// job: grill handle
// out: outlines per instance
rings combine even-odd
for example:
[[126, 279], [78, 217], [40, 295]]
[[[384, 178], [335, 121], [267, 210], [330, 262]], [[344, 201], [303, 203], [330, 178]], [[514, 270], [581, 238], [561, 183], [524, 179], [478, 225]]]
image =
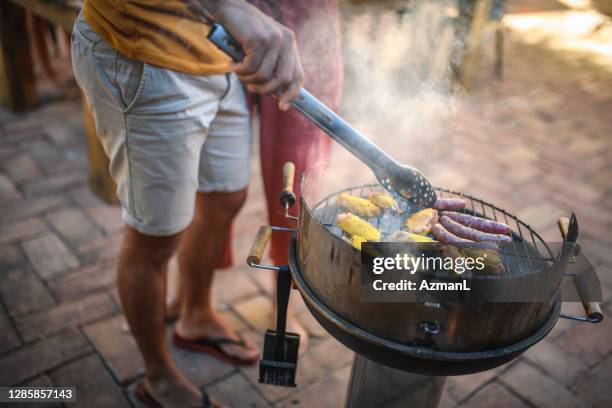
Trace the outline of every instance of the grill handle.
[[247, 264], [252, 267], [262, 269], [273, 270], [280, 271], [283, 267], [261, 264], [262, 259], [268, 244], [271, 238], [272, 231], [295, 232], [294, 228], [270, 226], [265, 225], [260, 227], [247, 257]]
[[[561, 317], [572, 320], [589, 322], [592, 323], [600, 323], [603, 319], [603, 315], [599, 303], [582, 299], [585, 291], [581, 290], [580, 276], [575, 276], [573, 279], [578, 293], [582, 302], [586, 317], [560, 314]], [[578, 227], [575, 215], [573, 213], [570, 219], [563, 217], [559, 218], [558, 225], [561, 235], [565, 243], [573, 243], [576, 245], [572, 257], [580, 252], [580, 248], [576, 241], [578, 237]]]
[[258, 231], [254, 241], [249, 252], [247, 259], [247, 265], [252, 266], [259, 265], [264, 254], [266, 248], [271, 237], [272, 229], [268, 226], [261, 226]]
[[285, 217], [295, 221], [299, 221], [299, 218], [296, 217], [289, 214], [289, 209], [294, 205], [296, 201], [296, 197], [294, 191], [295, 167], [294, 163], [290, 162], [286, 162], [283, 167], [283, 172], [282, 170], [283, 177], [282, 182], [283, 188], [280, 195], [280, 202], [285, 211]]

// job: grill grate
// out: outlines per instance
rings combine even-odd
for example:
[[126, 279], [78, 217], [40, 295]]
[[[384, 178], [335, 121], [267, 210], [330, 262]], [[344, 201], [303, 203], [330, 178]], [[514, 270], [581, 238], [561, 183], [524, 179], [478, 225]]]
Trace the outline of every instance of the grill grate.
[[[461, 212], [503, 222], [510, 226], [512, 230], [512, 244], [500, 246], [500, 255], [509, 275], [523, 275], [536, 273], [550, 266], [556, 261], [556, 257], [538, 233], [515, 216], [500, 208], [469, 195], [440, 188], [435, 188], [438, 197], [457, 197], [466, 200], [466, 207]], [[335, 223], [336, 215], [345, 211], [335, 205], [335, 197], [344, 192], [366, 198], [371, 192], [386, 191], [378, 184], [368, 184], [359, 186], [347, 188], [329, 195], [320, 200], [313, 208], [313, 214], [330, 232], [339, 237], [343, 237], [343, 232]], [[384, 210], [380, 216], [366, 219], [373, 225], [380, 230], [384, 237], [400, 229], [410, 215], [419, 210], [419, 208], [395, 196], [403, 212], [400, 216]]]

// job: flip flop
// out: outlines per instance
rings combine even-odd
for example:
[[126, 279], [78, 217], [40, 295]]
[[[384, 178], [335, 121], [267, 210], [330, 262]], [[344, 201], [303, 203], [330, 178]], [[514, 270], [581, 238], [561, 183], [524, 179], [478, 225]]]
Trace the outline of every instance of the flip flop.
[[[143, 380], [137, 384], [135, 392], [137, 399], [148, 407], [151, 408], [163, 408], [163, 406], [156, 401], [147, 390]], [[214, 408], [207, 393], [203, 391], [202, 396], [202, 408]]]
[[174, 332], [172, 340], [174, 345], [180, 348], [206, 353], [234, 365], [245, 366], [252, 365], [259, 360], [258, 356], [252, 359], [245, 359], [227, 354], [223, 349], [221, 345], [237, 345], [244, 348], [247, 345], [242, 337], [237, 340], [229, 338], [223, 337], [208, 338], [204, 337], [192, 340], [183, 338], [175, 332]]

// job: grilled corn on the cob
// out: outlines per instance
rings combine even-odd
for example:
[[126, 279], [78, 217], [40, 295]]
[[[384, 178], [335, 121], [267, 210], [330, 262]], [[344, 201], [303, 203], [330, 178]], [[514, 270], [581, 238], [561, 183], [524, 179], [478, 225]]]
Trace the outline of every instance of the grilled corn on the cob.
[[425, 235], [429, 234], [431, 231], [431, 227], [437, 222], [438, 216], [437, 210], [431, 208], [427, 208], [411, 215], [406, 221], [405, 225], [408, 231], [416, 234]]
[[357, 249], [361, 251], [361, 244], [368, 241], [364, 238], [360, 236], [356, 235], [352, 235], [351, 240], [351, 244]]
[[351, 213], [344, 213], [336, 215], [336, 223], [344, 232], [361, 237], [369, 241], [378, 241], [381, 235], [380, 231], [373, 226], [373, 225]]
[[379, 207], [383, 209], [387, 209], [387, 208], [391, 209], [395, 211], [399, 211], [399, 207], [397, 201], [389, 194], [385, 192], [374, 192], [368, 195], [369, 200]]
[[429, 243], [433, 243], [437, 242], [437, 241], [424, 235], [421, 235], [405, 231], [397, 231], [389, 237], [389, 240], [395, 242], [400, 242]]
[[343, 209], [351, 212], [360, 216], [367, 217], [375, 217], [380, 215], [381, 209], [375, 204], [371, 201], [367, 199], [360, 197], [351, 195], [347, 193], [340, 193], [336, 199], [336, 204]]

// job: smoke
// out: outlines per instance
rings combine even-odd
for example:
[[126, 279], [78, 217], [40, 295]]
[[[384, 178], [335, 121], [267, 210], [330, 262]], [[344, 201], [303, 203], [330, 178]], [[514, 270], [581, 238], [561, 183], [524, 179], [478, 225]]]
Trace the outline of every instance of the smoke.
[[[380, 2], [375, 6], [355, 6], [348, 2], [342, 2], [342, 55], [344, 62], [344, 91], [340, 113], [347, 121], [397, 160], [424, 170], [426, 174], [446, 155], [452, 155], [453, 118], [456, 112], [460, 93], [453, 85], [452, 61], [457, 58], [457, 52], [460, 48], [455, 35], [453, 22], [457, 7], [453, 0], [430, 2], [405, 2], [416, 4], [402, 8], [389, 6], [390, 2]], [[330, 165], [326, 172], [325, 183], [327, 192], [374, 180], [368, 168], [336, 144]]]

